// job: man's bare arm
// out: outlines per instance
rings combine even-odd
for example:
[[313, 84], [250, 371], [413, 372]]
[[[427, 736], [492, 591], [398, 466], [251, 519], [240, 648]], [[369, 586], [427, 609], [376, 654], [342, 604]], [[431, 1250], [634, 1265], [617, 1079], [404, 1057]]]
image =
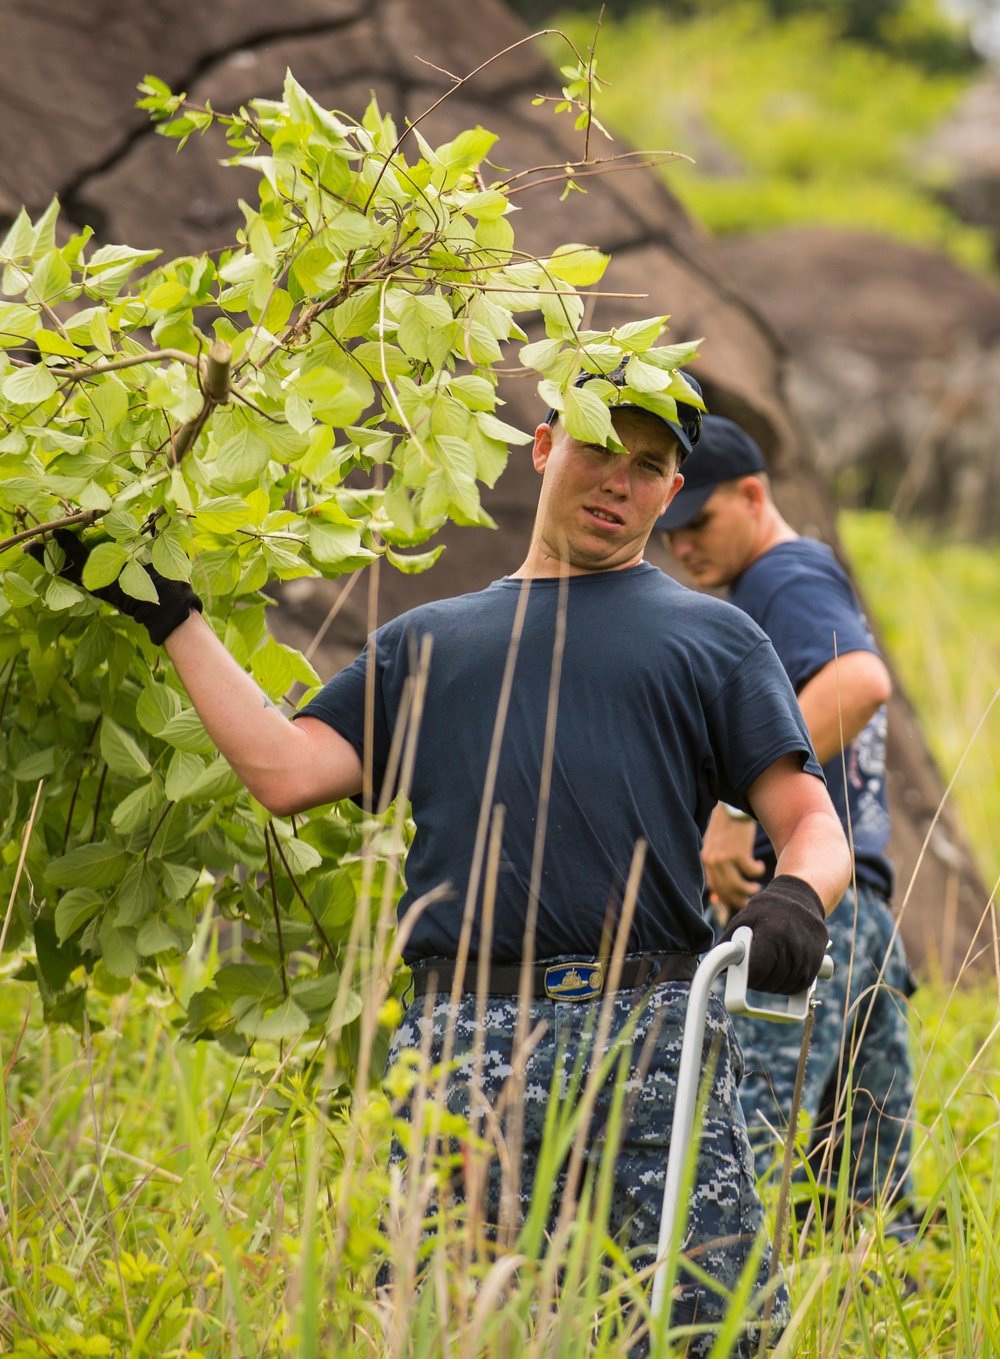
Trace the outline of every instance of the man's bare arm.
[[892, 688], [889, 673], [882, 659], [871, 652], [857, 651], [840, 656], [829, 662], [809, 680], [799, 693], [798, 698], [818, 759], [824, 764], [839, 755], [844, 747], [860, 733], [871, 718], [890, 697]]
[[747, 796], [777, 855], [776, 875], [791, 874], [806, 881], [819, 896], [828, 915], [836, 906], [849, 885], [851, 873], [850, 852], [844, 832], [825, 786], [819, 778], [803, 772], [797, 756], [788, 755], [775, 762], [750, 786]]
[[165, 641], [164, 646], [212, 740], [251, 793], [275, 815], [287, 815], [361, 792], [363, 772], [361, 762], [351, 744], [320, 719], [304, 717], [293, 723], [274, 706], [252, 678], [235, 661], [199, 613], [193, 612]]

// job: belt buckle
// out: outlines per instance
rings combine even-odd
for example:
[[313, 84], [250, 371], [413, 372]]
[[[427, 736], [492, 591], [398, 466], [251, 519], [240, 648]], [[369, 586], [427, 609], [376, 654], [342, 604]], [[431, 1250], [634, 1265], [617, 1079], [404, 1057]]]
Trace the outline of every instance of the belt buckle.
[[552, 1000], [587, 1001], [595, 998], [602, 993], [604, 982], [603, 966], [599, 963], [586, 963], [576, 962], [547, 966], [544, 975], [544, 987], [546, 996]]

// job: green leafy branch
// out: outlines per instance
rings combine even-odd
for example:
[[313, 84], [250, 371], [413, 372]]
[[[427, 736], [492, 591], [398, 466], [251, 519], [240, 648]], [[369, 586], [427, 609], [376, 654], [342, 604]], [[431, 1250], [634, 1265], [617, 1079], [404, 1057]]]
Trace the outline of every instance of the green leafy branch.
[[[605, 331], [582, 330], [585, 292], [601, 281], [608, 258], [588, 244], [560, 244], [542, 259], [518, 249], [510, 220], [512, 197], [553, 166], [498, 177], [488, 163], [496, 136], [479, 126], [432, 146], [415, 121], [401, 132], [373, 101], [359, 121], [321, 107], [288, 73], [282, 95], [227, 114], [193, 106], [151, 76], [139, 101], [181, 146], [191, 134], [226, 136], [230, 163], [256, 172], [260, 190], [252, 203], [241, 199], [242, 228], [223, 252], [162, 261], [156, 251], [94, 243], [87, 229], [57, 243], [57, 202], [34, 221], [22, 210], [0, 243], [0, 889], [11, 897], [6, 947], [27, 950], [22, 972], [36, 981], [48, 1019], [85, 1028], [89, 989], [115, 994], [138, 972], [149, 979], [190, 948], [199, 916], [214, 909], [243, 934], [242, 960], [226, 964], [190, 1004], [186, 1032], [242, 1049], [257, 1039], [320, 1039], [335, 998], [344, 1027], [342, 1065], [349, 1069], [355, 1007], [349, 942], [358, 899], [392, 901], [399, 890], [396, 837], [380, 838], [382, 822], [347, 803], [289, 822], [269, 819], [214, 749], [177, 678], [140, 627], [89, 593], [117, 581], [125, 593], [148, 599], [148, 564], [168, 579], [191, 581], [204, 601], [206, 621], [273, 702], [320, 681], [308, 658], [273, 638], [266, 623], [274, 581], [350, 576], [379, 558], [408, 573], [431, 567], [441, 546], [419, 551], [445, 522], [490, 526], [479, 495], [502, 474], [510, 447], [531, 437], [500, 419], [499, 374], [512, 345], [574, 437], [612, 442], [611, 409], [623, 399], [672, 419], [678, 399], [699, 403], [682, 375], [695, 344], [659, 345], [665, 316]], [[81, 587], [59, 574], [63, 556], [50, 534], [70, 526], [90, 549]], [[21, 830], [30, 813], [33, 831], [17, 870]], [[42, 562], [19, 549], [38, 538], [47, 544]], [[545, 338], [529, 341], [526, 319], [540, 320]], [[619, 166], [584, 160], [581, 175]], [[624, 389], [604, 377], [625, 363]]]

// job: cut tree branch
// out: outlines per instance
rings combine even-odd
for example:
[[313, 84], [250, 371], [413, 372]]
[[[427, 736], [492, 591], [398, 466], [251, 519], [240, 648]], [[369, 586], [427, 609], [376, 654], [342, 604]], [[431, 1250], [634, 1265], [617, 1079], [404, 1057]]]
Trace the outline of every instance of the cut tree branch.
[[231, 346], [224, 341], [214, 340], [209, 349], [202, 381], [203, 405], [196, 416], [178, 431], [168, 460], [170, 464], [177, 465], [189, 450], [202, 430], [215, 406], [228, 402], [230, 395], [230, 367], [232, 356]]

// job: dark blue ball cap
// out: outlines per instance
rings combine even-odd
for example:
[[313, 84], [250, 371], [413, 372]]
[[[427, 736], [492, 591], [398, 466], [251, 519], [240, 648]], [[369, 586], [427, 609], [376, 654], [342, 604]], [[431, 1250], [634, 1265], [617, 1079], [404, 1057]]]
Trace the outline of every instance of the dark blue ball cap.
[[684, 484], [654, 526], [656, 530], [673, 531], [686, 527], [697, 515], [718, 485], [748, 475], [766, 472], [766, 465], [760, 449], [756, 442], [731, 420], [720, 416], [707, 415], [703, 420], [697, 449], [684, 466]]
[[[634, 403], [625, 402], [612, 407], [612, 413], [616, 410], [641, 410], [666, 424], [677, 439], [680, 452], [680, 462], [684, 463], [699, 440], [703, 417], [702, 411], [697, 407], [677, 400], [677, 420], [668, 420]], [[578, 388], [594, 378], [602, 378], [621, 388], [626, 385], [625, 368], [624, 363], [609, 374], [580, 371], [573, 385]], [[699, 397], [703, 392], [697, 380], [686, 372], [682, 376]], [[560, 418], [560, 413], [553, 407], [546, 412], [545, 423], [551, 426]]]

